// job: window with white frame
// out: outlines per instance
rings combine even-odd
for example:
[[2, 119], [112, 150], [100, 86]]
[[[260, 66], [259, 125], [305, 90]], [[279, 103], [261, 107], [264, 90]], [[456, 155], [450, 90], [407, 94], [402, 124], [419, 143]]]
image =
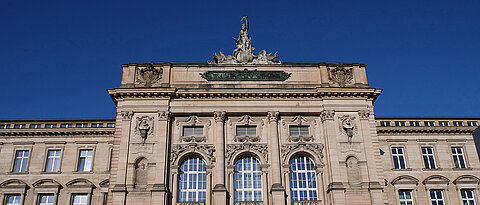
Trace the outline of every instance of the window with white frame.
[[410, 190], [400, 190], [398, 191], [399, 197], [400, 205], [413, 205], [413, 198], [412, 191]]
[[205, 202], [206, 198], [206, 177], [205, 162], [201, 159], [197, 157], [193, 157], [188, 159], [183, 162], [180, 168], [179, 189], [178, 202]]
[[10, 127], [10, 125], [8, 124], [1, 124], [0, 127], [0, 129], [9, 129]]
[[449, 126], [449, 122], [447, 121], [439, 121], [439, 126]]
[[262, 194], [262, 179], [260, 165], [259, 161], [253, 157], [245, 157], [240, 159], [235, 162], [234, 185], [234, 201], [238, 202], [245, 201], [263, 201]]
[[115, 123], [107, 123], [107, 127], [111, 128], [115, 127]]
[[454, 121], [453, 124], [453, 126], [464, 126], [463, 122], [461, 121]]
[[434, 205], [444, 205], [445, 203], [444, 201], [443, 190], [430, 190], [430, 196], [431, 204]]
[[256, 136], [256, 126], [236, 126], [236, 136]]
[[404, 152], [404, 148], [402, 147], [392, 147], [391, 150], [392, 150], [392, 154], [394, 166], [395, 169], [406, 169], [406, 166]]
[[21, 203], [21, 195], [19, 194], [7, 194], [9, 195], [5, 195], [5, 205], [20, 205]]
[[62, 150], [48, 150], [47, 153], [47, 157], [45, 169], [46, 172], [58, 172], [60, 169], [61, 151]]
[[26, 128], [26, 125], [24, 124], [15, 124], [14, 127], [16, 129], [21, 129]]
[[406, 121], [395, 121], [395, 126], [406, 126]]
[[302, 157], [296, 157], [291, 159], [289, 163], [290, 165], [290, 173], [289, 173], [291, 193], [291, 199], [292, 203], [295, 201], [303, 201], [310, 200], [315, 201], [317, 200], [316, 175], [313, 162], [309, 158], [301, 156]]
[[76, 128], [87, 128], [88, 127], [88, 123], [77, 123], [76, 126]]
[[309, 136], [309, 126], [290, 126], [289, 128], [289, 132], [290, 136]]
[[29, 150], [16, 150], [14, 164], [13, 168], [13, 172], [26, 172], [27, 167], [28, 163], [29, 155]]
[[56, 128], [57, 126], [57, 124], [45, 124], [45, 128]]
[[34, 129], [39, 128], [41, 128], [41, 124], [31, 124], [30, 123], [29, 128], [33, 129], [32, 128]]
[[103, 123], [92, 123], [91, 126], [93, 128], [102, 128], [103, 127]]
[[478, 126], [478, 122], [474, 121], [468, 121], [467, 124], [469, 126]]
[[203, 136], [203, 126], [184, 126], [182, 136]]
[[410, 126], [420, 126], [420, 121], [410, 121]]
[[88, 203], [88, 194], [74, 194], [72, 197], [72, 205], [87, 205]]
[[433, 121], [424, 121], [424, 125], [427, 126], [435, 126], [435, 122]]
[[38, 205], [53, 205], [54, 203], [54, 194], [39, 194], [38, 199]]
[[391, 126], [391, 122], [389, 121], [381, 121], [380, 124], [382, 126]]
[[77, 171], [81, 172], [84, 171], [91, 171], [92, 166], [93, 150], [91, 149], [80, 149], [78, 161], [78, 166]]
[[438, 168], [436, 166], [435, 160], [433, 147], [422, 147], [422, 154], [424, 162], [425, 168], [430, 169]]
[[462, 189], [460, 190], [462, 199], [463, 205], [475, 205], [474, 190], [472, 189]]
[[452, 150], [452, 154], [455, 166], [455, 168], [466, 168], [465, 157], [464, 159], [463, 148], [461, 147], [452, 147], [451, 150]]
[[62, 123], [64, 124], [60, 124], [60, 128], [72, 128], [73, 127], [72, 124], [68, 123]]

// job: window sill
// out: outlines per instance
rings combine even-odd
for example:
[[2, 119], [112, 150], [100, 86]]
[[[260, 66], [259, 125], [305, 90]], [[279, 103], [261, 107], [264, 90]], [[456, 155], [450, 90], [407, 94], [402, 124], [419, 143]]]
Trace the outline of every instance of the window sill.
[[473, 168], [469, 167], [465, 167], [467, 168], [453, 168], [454, 171], [462, 171], [469, 170], [473, 170]]
[[61, 174], [62, 172], [61, 171], [51, 172], [45, 171], [39, 172], [42, 174]]
[[412, 171], [412, 169], [411, 168], [399, 169], [393, 168], [390, 170], [395, 171]]
[[442, 171], [442, 168], [422, 168], [423, 171]]
[[95, 172], [91, 171], [74, 171], [73, 174], [92, 174]]
[[29, 174], [29, 172], [28, 171], [22, 172], [14, 172], [11, 171], [7, 173], [9, 174], [16, 175], [20, 175]]

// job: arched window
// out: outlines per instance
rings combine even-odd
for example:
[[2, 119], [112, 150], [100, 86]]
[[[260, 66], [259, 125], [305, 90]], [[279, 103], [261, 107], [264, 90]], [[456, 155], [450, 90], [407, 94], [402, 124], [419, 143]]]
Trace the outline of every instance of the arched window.
[[206, 198], [206, 177], [205, 162], [201, 159], [196, 157], [192, 157], [184, 161], [180, 168], [179, 189], [178, 202], [205, 202]]
[[316, 180], [314, 166], [313, 162], [309, 158], [302, 156], [298, 157], [295, 157], [291, 159], [289, 163], [290, 165], [290, 172], [289, 176], [290, 180], [291, 196], [292, 203], [294, 201], [317, 200], [317, 195]]
[[262, 194], [262, 179], [260, 167], [260, 164], [258, 160], [252, 157], [246, 157], [242, 158], [235, 162], [234, 187], [234, 201], [263, 201]]

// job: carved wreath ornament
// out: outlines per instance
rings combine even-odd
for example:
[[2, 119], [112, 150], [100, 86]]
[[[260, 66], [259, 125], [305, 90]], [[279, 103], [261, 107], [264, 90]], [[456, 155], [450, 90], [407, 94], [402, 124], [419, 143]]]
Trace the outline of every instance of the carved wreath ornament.
[[353, 75], [352, 68], [348, 68], [341, 66], [343, 65], [339, 65], [333, 68], [327, 68], [329, 76], [330, 83], [333, 85], [337, 85], [340, 87], [346, 87], [347, 84], [351, 84], [351, 83], [353, 79]]
[[148, 64], [147, 64], [145, 68], [142, 69], [138, 68], [137, 71], [137, 78], [139, 82], [144, 83], [144, 86], [147, 87], [151, 87], [152, 85], [153, 84], [158, 82], [162, 77], [163, 73], [163, 69], [161, 68], [154, 68], [154, 65], [150, 63]]

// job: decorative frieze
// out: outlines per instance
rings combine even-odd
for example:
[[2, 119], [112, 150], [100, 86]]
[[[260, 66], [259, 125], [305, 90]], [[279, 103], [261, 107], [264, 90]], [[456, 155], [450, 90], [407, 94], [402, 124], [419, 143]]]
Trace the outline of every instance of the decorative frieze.
[[261, 154], [260, 158], [261, 156], [267, 163], [268, 161], [268, 145], [264, 144], [256, 144], [245, 143], [241, 144], [231, 144], [227, 145], [227, 149], [225, 153], [225, 157], [228, 161], [228, 164], [230, 164], [232, 157], [233, 156], [238, 152], [249, 151], [253, 150]]
[[152, 84], [156, 83], [162, 78], [163, 72], [163, 68], [155, 68], [153, 64], [149, 63], [150, 64], [147, 64], [145, 68], [137, 68], [137, 78], [138, 82], [143, 83], [145, 87], [150, 87], [153, 85]]

